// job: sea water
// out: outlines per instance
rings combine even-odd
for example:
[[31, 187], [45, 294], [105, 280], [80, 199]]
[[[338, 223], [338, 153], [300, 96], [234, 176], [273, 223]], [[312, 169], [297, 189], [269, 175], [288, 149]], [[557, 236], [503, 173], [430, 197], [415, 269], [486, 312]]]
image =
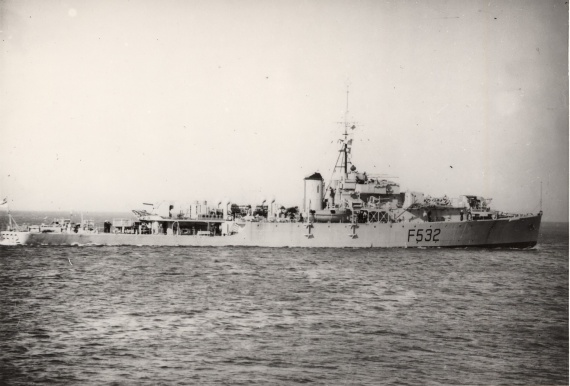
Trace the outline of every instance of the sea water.
[[[301, 249], [291, 248], [83, 247], [0, 247], [0, 384], [21, 385], [44, 383], [68, 385], [133, 384], [259, 385], [312, 383], [317, 385], [522, 384], [568, 384], [568, 223], [543, 223], [538, 247], [529, 250], [451, 249]], [[29, 212], [27, 222], [40, 222], [47, 214]]]

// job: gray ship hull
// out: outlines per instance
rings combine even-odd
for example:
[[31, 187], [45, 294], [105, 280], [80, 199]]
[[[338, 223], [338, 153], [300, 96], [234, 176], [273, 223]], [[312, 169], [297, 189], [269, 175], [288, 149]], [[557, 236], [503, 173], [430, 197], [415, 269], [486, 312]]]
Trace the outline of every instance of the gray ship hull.
[[284, 247], [352, 247], [356, 248], [367, 247], [403, 248], [412, 247], [445, 247], [526, 248], [536, 246], [542, 216], [538, 215], [505, 219], [454, 222], [371, 223], [363, 224], [331, 223], [292, 223], [248, 222], [243, 225], [237, 234], [226, 236], [159, 235], [95, 233], [88, 234], [56, 233], [2, 232], [0, 244], [11, 245], [121, 245], [144, 246], [212, 246], [216, 247], [233, 246]]

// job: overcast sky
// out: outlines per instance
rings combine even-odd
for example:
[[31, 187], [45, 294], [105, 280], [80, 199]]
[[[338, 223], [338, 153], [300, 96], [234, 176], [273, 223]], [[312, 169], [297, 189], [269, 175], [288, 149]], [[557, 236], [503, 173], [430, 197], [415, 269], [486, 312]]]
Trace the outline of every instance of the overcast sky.
[[545, 220], [568, 221], [568, 6], [565, 1], [269, 1], [254, 0], [228, 1], [78, 1], [0, 1], [1, 50], [0, 77], [0, 195], [9, 199], [11, 209], [66, 210], [127, 210], [141, 208], [142, 203], [170, 199], [187, 201], [229, 198], [240, 203], [259, 204], [264, 197], [286, 205], [302, 205], [303, 178], [318, 170], [328, 180], [338, 154], [337, 141], [342, 131], [347, 84], [350, 88], [349, 119], [357, 123], [353, 161], [360, 171], [396, 176], [403, 190], [421, 191], [433, 196], [473, 194], [494, 198], [493, 208], [523, 213], [539, 211], [541, 180]]

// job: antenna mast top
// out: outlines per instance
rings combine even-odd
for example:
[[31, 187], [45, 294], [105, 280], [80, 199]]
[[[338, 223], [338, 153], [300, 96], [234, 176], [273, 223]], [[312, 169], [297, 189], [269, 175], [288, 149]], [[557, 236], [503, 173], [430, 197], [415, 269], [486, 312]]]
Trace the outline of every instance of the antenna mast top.
[[346, 96], [346, 106], [345, 115], [344, 119], [345, 133], [344, 132], [345, 138], [348, 134], [348, 121], [347, 121], [349, 109], [349, 85], [347, 85]]

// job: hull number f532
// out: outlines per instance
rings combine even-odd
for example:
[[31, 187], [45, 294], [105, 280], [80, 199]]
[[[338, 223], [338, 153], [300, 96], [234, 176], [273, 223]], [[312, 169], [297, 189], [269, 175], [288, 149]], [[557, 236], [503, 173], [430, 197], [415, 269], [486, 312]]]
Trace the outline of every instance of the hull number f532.
[[421, 242], [423, 241], [428, 242], [432, 241], [433, 242], [438, 242], [439, 240], [438, 236], [440, 235], [441, 229], [434, 229], [428, 228], [430, 229], [409, 229], [408, 234], [408, 242], [412, 241]]

